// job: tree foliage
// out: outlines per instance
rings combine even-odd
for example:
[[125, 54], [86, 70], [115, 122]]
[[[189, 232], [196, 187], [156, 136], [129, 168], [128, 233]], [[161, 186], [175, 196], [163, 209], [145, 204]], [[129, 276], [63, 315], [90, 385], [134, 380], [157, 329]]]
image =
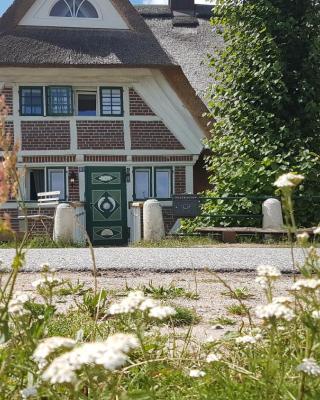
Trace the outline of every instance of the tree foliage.
[[[214, 122], [212, 126], [212, 136], [208, 143], [212, 153], [208, 160], [208, 168], [211, 173], [212, 196], [245, 195], [270, 195], [275, 192], [272, 184], [277, 176], [290, 170], [304, 174], [306, 179], [300, 194], [308, 197], [320, 194], [320, 164], [319, 160], [320, 144], [320, 2], [316, 0], [220, 0], [215, 8], [215, 16], [212, 20], [213, 27], [220, 30], [225, 42], [225, 47], [210, 57], [212, 83], [208, 90], [210, 117]], [[320, 198], [315, 203], [305, 199], [297, 203], [298, 220], [302, 226], [320, 222]], [[240, 213], [254, 211], [254, 204], [250, 201], [215, 204], [206, 207], [215, 212], [226, 212]]]

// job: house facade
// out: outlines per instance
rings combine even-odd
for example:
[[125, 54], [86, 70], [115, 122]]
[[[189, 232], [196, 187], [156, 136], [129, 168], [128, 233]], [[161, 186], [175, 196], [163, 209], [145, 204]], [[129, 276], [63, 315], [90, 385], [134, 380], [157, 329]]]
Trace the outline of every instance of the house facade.
[[[134, 8], [128, 0], [16, 0], [0, 20], [0, 91], [5, 97], [9, 112], [5, 127], [19, 147], [18, 167], [21, 173], [21, 188], [30, 214], [37, 213], [37, 193], [47, 191], [60, 191], [61, 201], [84, 204], [86, 214], [86, 230], [95, 245], [124, 244], [128, 242], [132, 224], [131, 203], [156, 197], [161, 202], [167, 231], [173, 225], [172, 194], [194, 193], [195, 169], [203, 150], [203, 140], [208, 133], [202, 115], [206, 108], [176, 57], [171, 54], [152, 28], [152, 24], [170, 23], [173, 29], [200, 29], [193, 2], [183, 11], [180, 4], [173, 1], [170, 8]], [[24, 228], [17, 218], [20, 212], [16, 202], [10, 200], [0, 211], [11, 214], [13, 227], [18, 231]], [[51, 215], [55, 209], [48, 207], [45, 211]]]

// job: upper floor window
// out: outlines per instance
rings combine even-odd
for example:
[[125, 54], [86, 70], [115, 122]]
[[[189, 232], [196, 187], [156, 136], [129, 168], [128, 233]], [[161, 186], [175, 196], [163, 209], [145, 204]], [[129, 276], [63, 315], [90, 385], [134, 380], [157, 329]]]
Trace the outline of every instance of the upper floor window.
[[101, 89], [101, 96], [100, 100], [101, 104], [101, 116], [123, 116], [123, 89], [119, 87], [106, 87]]
[[42, 87], [20, 87], [20, 115], [25, 116], [43, 116], [43, 91]]
[[73, 97], [72, 88], [67, 86], [66, 87], [62, 86], [52, 86], [47, 88], [47, 115], [54, 116], [64, 116], [73, 115]]
[[58, 0], [52, 8], [50, 12], [50, 16], [57, 17], [64, 17], [85, 18], [99, 18], [97, 11], [93, 5], [87, 0]]

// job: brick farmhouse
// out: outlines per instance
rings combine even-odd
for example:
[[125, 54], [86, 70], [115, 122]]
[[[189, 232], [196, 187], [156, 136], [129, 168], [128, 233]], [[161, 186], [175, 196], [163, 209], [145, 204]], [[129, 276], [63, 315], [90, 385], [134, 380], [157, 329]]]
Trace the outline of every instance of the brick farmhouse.
[[[142, 202], [149, 198], [157, 198], [162, 204], [167, 231], [173, 225], [172, 195], [197, 192], [206, 186], [206, 173], [203, 167], [203, 140], [208, 134], [207, 122], [202, 117], [206, 110], [204, 94], [208, 79], [206, 55], [220, 43], [210, 25], [210, 6], [195, 5], [193, 1], [172, 0], [168, 6], [134, 6], [127, 0], [15, 0], [0, 20], [0, 91], [5, 97], [9, 112], [5, 126], [20, 147], [18, 160], [23, 196], [27, 200], [28, 214], [37, 213], [37, 193], [47, 191], [60, 191], [61, 201], [83, 204], [85, 208], [87, 231], [95, 244], [125, 243], [129, 240], [132, 217], [130, 210], [132, 202]], [[10, 213], [15, 230], [24, 230], [23, 225], [17, 218], [20, 212], [17, 202], [9, 201], [0, 211]], [[48, 207], [47, 213], [52, 214], [55, 209]]]

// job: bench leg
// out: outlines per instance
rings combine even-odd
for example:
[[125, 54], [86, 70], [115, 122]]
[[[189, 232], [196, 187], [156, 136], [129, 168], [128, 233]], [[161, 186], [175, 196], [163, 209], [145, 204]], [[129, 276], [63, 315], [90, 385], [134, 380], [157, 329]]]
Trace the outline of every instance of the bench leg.
[[222, 241], [225, 243], [234, 243], [236, 242], [236, 238], [237, 236], [236, 232], [223, 232], [222, 235]]

